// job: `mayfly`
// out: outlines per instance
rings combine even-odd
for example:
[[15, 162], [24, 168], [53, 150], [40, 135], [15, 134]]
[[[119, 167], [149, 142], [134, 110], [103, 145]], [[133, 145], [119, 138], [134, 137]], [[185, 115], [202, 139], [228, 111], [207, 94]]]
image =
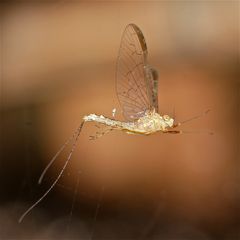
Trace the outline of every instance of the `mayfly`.
[[[175, 134], [183, 132], [179, 130], [175, 130], [175, 128], [190, 120], [200, 117], [201, 115], [192, 118], [180, 123], [174, 123], [174, 118], [167, 115], [160, 115], [158, 107], [158, 74], [156, 70], [148, 64], [147, 59], [148, 52], [146, 42], [142, 32], [136, 24], [128, 24], [125, 29], [122, 36], [117, 62], [116, 71], [116, 89], [118, 98], [126, 121], [116, 121], [114, 116], [117, 109], [113, 109], [113, 115], [114, 119], [108, 118], [101, 115], [91, 114], [83, 117], [83, 121], [70, 139], [65, 142], [65, 143], [51, 160], [42, 173], [39, 179], [39, 183], [40, 185], [47, 171], [59, 155], [69, 143], [73, 142], [72, 148], [65, 163], [56, 179], [49, 188], [38, 201], [37, 201], [20, 217], [19, 222], [38, 204], [42, 201], [58, 182], [67, 166], [71, 158], [73, 152], [76, 146], [77, 141], [85, 122], [95, 122], [109, 127], [107, 132], [114, 130], [120, 130], [130, 134], [134, 134], [149, 135], [157, 132]], [[207, 110], [204, 114], [208, 112]]]

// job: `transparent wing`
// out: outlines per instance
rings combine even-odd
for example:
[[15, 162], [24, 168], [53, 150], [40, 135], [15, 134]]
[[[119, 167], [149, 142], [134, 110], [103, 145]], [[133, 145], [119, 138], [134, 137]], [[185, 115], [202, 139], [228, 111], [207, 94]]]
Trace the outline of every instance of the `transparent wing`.
[[143, 35], [140, 29], [134, 24], [129, 24], [124, 31], [122, 38], [117, 61], [116, 78], [116, 83], [117, 93], [123, 112], [125, 119], [129, 121], [133, 121], [144, 115], [146, 111], [155, 108], [156, 112], [158, 109], [157, 102], [157, 74], [154, 69], [147, 65], [147, 48], [145, 40]]
[[147, 82], [149, 86], [149, 94], [150, 100], [152, 105], [150, 106], [154, 107], [156, 112], [158, 112], [158, 73], [155, 69], [148, 65], [148, 66], [145, 67], [146, 79]]

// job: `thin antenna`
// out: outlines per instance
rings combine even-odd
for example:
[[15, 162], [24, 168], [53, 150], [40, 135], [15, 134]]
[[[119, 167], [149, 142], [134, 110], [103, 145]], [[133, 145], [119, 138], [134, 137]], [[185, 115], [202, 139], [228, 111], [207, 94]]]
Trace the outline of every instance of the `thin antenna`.
[[80, 134], [80, 133], [85, 121], [83, 121], [80, 125], [78, 129], [77, 135], [74, 142], [71, 150], [65, 163], [56, 179], [50, 187], [42, 196], [42, 197], [35, 202], [31, 207], [27, 209], [19, 219], [18, 222], [21, 223], [25, 216], [36, 206], [42, 201], [53, 188], [59, 180], [63, 174], [63, 173], [69, 162], [71, 158], [72, 154], [75, 149], [78, 138]]

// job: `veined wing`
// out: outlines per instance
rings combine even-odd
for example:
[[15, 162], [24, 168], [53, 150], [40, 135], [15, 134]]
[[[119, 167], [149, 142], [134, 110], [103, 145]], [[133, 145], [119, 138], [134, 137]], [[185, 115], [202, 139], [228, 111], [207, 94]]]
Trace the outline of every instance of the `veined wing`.
[[149, 97], [152, 105], [155, 109], [156, 112], [158, 112], [158, 74], [157, 70], [152, 67], [148, 65], [145, 67], [146, 81], [149, 86], [148, 91], [149, 89]]
[[125, 118], [129, 121], [133, 121], [144, 115], [147, 110], [152, 110], [154, 107], [156, 111], [158, 111], [157, 86], [157, 72], [147, 64], [147, 46], [143, 35], [140, 29], [134, 24], [129, 24], [125, 29], [122, 38], [117, 61], [116, 78], [116, 83], [117, 93], [123, 112]]

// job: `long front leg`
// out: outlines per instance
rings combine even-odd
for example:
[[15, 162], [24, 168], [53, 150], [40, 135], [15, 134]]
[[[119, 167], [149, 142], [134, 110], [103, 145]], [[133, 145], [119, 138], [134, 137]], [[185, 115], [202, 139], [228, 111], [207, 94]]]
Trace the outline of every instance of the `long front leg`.
[[170, 130], [163, 133], [179, 134], [186, 134], [199, 133], [203, 133], [207, 134], [212, 135], [215, 133], [207, 131], [206, 132], [200, 131], [187, 131], [183, 130], [185, 131], [177, 130]]
[[172, 128], [175, 128], [187, 122], [200, 118], [204, 116], [210, 112], [208, 111], [212, 111], [209, 109], [205, 111], [201, 114], [190, 118], [181, 122], [174, 124]]
[[178, 124], [175, 124], [171, 127], [174, 128], [175, 128], [181, 125], [181, 123], [176, 123]]
[[169, 130], [163, 133], [179, 134], [181, 134], [184, 133], [180, 130]]

